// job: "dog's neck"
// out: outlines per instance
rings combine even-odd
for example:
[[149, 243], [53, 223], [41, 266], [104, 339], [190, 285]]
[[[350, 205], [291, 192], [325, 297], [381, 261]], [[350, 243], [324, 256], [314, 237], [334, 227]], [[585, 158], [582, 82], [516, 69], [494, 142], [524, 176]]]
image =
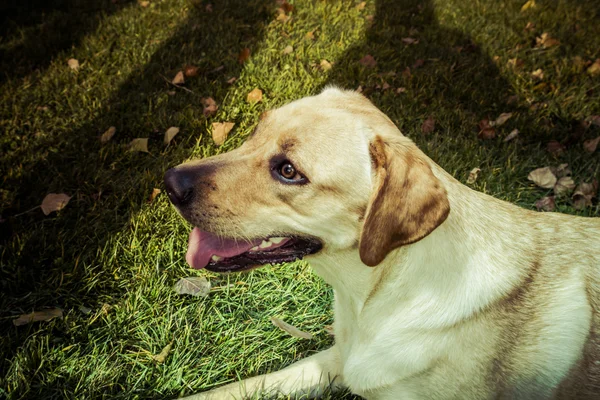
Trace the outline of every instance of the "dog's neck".
[[[476, 192], [461, 184], [439, 167], [433, 163], [434, 172], [447, 189], [451, 208], [448, 219], [429, 235], [420, 241], [392, 251], [381, 264], [375, 267], [368, 267], [361, 262], [357, 249], [317, 256], [311, 262], [315, 272], [333, 287], [336, 293], [336, 300], [353, 309], [358, 317], [374, 296], [394, 297], [399, 301], [392, 303], [404, 308], [408, 322], [410, 314], [414, 314], [414, 321], [433, 327], [452, 325], [475, 314], [488, 305], [504, 297], [522, 282], [535, 259], [533, 236], [523, 237], [515, 240], [515, 236], [519, 236], [521, 220], [515, 206]], [[516, 264], [514, 260], [524, 258], [511, 255], [528, 251], [532, 257], [526, 263]]]

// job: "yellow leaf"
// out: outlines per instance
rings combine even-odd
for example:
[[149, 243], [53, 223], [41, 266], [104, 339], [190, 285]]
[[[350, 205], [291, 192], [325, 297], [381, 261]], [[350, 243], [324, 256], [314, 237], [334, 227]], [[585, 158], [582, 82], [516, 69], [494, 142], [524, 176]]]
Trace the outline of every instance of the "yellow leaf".
[[164, 144], [166, 145], [170, 144], [170, 143], [175, 136], [179, 133], [179, 128], [177, 127], [169, 127], [165, 133], [164, 138]]
[[67, 61], [69, 68], [74, 69], [72, 70], [77, 70], [79, 67], [79, 63], [77, 59], [72, 58]]
[[129, 151], [133, 151], [144, 152], [148, 153], [148, 138], [135, 138], [129, 143], [128, 147]]
[[152, 356], [152, 359], [158, 363], [163, 363], [166, 359], [170, 352], [173, 342], [171, 342], [163, 348], [161, 352], [159, 354], [155, 355]]
[[212, 124], [212, 137], [216, 145], [222, 145], [227, 138], [228, 134], [231, 130], [235, 124], [231, 122], [226, 122], [222, 123], [220, 122], [216, 122]]
[[183, 71], [179, 71], [173, 79], [172, 82], [173, 84], [178, 85], [184, 84], [185, 80]]
[[256, 103], [262, 101], [262, 97], [263, 93], [260, 89], [256, 88], [249, 92], [247, 96], [247, 101], [250, 103]]
[[325, 59], [324, 59], [320, 61], [320, 66], [323, 71], [328, 71], [332, 68], [332, 64]]
[[535, 8], [536, 6], [535, 0], [528, 0], [521, 8], [521, 12], [523, 12], [529, 9]]

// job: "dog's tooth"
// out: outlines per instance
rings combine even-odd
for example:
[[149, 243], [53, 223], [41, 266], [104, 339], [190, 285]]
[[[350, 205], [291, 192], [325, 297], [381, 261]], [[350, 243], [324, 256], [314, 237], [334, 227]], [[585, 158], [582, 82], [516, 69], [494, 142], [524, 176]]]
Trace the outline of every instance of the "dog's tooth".
[[222, 261], [222, 257], [221, 257], [217, 255], [213, 255], [211, 258], [211, 260], [215, 261], [216, 262], [220, 261], [221, 259]]
[[261, 249], [267, 248], [271, 246], [271, 242], [269, 241], [265, 241], [264, 239], [261, 244], [259, 246], [260, 250]]
[[271, 239], [270, 237], [270, 242], [275, 243], [273, 244], [278, 244], [282, 242], [282, 241], [286, 239], [285, 237], [272, 237]]

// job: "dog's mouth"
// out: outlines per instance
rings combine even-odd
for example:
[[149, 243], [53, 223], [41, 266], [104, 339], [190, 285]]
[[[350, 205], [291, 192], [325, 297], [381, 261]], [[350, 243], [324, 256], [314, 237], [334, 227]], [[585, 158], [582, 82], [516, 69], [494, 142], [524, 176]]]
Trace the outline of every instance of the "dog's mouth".
[[322, 247], [321, 242], [313, 238], [293, 236], [287, 237], [270, 237], [262, 239], [246, 240], [240, 240], [221, 238], [211, 233], [202, 231], [198, 228], [194, 228], [190, 235], [186, 260], [191, 267], [197, 269], [205, 268], [210, 271], [223, 273], [244, 271], [267, 264], [276, 264], [298, 260], [307, 255], [317, 253]]

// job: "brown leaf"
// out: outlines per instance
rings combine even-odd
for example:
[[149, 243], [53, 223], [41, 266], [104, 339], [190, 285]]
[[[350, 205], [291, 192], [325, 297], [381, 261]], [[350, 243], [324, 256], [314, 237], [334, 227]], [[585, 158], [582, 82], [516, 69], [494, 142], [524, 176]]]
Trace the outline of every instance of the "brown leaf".
[[477, 136], [481, 139], [493, 139], [496, 135], [495, 129], [491, 126], [490, 122], [488, 119], [484, 119], [479, 122], [479, 127], [480, 131]]
[[294, 10], [294, 6], [285, 0], [278, 0], [277, 3], [286, 14], [287, 14], [293, 11]]
[[507, 63], [508, 65], [509, 66], [513, 68], [520, 68], [524, 63], [524, 61], [520, 59], [516, 58], [511, 58], [513, 59], [509, 59]]
[[229, 84], [233, 84], [236, 80], [237, 82], [237, 77], [233, 77], [229, 78], [226, 82]]
[[560, 43], [557, 39], [551, 38], [549, 34], [547, 32], [543, 32], [541, 36], [536, 38], [536, 47], [549, 48], [560, 44]]
[[311, 339], [314, 337], [310, 333], [302, 331], [292, 325], [287, 323], [280, 319], [275, 317], [270, 317], [271, 322], [277, 327], [294, 337], [307, 339]]
[[481, 171], [481, 169], [476, 167], [477, 168], [473, 168], [470, 172], [467, 180], [467, 184], [473, 184], [477, 180], [479, 172]]
[[583, 146], [585, 150], [589, 153], [594, 153], [600, 141], [600, 136], [599, 136], [594, 139], [591, 139], [584, 141]]
[[418, 44], [420, 40], [409, 37], [406, 37], [401, 39], [401, 41], [405, 44], [409, 45], [414, 44]]
[[332, 64], [326, 60], [324, 59], [320, 61], [320, 66], [323, 71], [328, 71], [332, 68]]
[[489, 122], [489, 126], [499, 126], [503, 125], [506, 121], [512, 117], [512, 113], [502, 113], [495, 121], [491, 121]]
[[574, 193], [572, 197], [574, 207], [579, 210], [581, 210], [587, 207], [592, 205], [592, 199], [596, 197], [596, 195], [598, 188], [598, 183], [595, 179], [593, 183], [582, 183], [576, 188]]
[[531, 171], [528, 175], [528, 179], [534, 182], [538, 186], [547, 189], [552, 189], [557, 182], [557, 178], [549, 167], [543, 167]]
[[185, 277], [187, 278], [182, 278], [175, 284], [173, 289], [178, 295], [187, 294], [191, 295], [195, 297], [205, 297], [209, 294], [211, 287], [210, 282], [204, 277]]
[[521, 8], [521, 12], [523, 12], [529, 9], [535, 8], [536, 6], [535, 0], [527, 0], [529, 1], [525, 2]]
[[245, 48], [241, 50], [238, 56], [238, 62], [241, 64], [245, 63], [250, 57], [251, 53], [249, 48]]
[[224, 143], [227, 138], [228, 134], [231, 130], [235, 124], [232, 122], [226, 122], [222, 123], [220, 122], [216, 122], [212, 124], [212, 137], [215, 144], [220, 145]]
[[534, 30], [535, 28], [535, 24], [530, 21], [528, 21], [524, 29], [525, 31], [530, 32]]
[[564, 151], [565, 150], [565, 146], [559, 142], [554, 140], [547, 143], [547, 151], [552, 154], [556, 156], [557, 156], [561, 155]]
[[557, 178], [562, 178], [562, 177], [571, 175], [572, 172], [567, 163], [564, 163], [559, 165], [559, 166], [555, 168], [551, 168], [552, 172], [554, 173]]
[[517, 129], [513, 129], [504, 139], [503, 141], [506, 142], [510, 141], [514, 139], [518, 136], [519, 132], [519, 130]]
[[396, 93], [399, 94], [404, 93], [406, 92], [406, 88], [404, 87], [400, 87], [396, 89]]
[[378, 64], [377, 63], [373, 56], [368, 54], [367, 54], [359, 60], [359, 63], [364, 66], [367, 67], [372, 68], [376, 66]]
[[164, 135], [164, 140], [163, 140], [165, 145], [169, 145], [172, 140], [179, 132], [180, 131], [178, 127], [171, 127], [167, 129]]
[[543, 80], [544, 78], [544, 74], [542, 70], [543, 69], [537, 69], [531, 73], [531, 76], [535, 79], [539, 80]]
[[134, 138], [128, 145], [128, 150], [131, 151], [144, 152], [148, 153], [148, 138]]
[[314, 30], [312, 31], [310, 31], [306, 33], [305, 37], [308, 39], [314, 40], [315, 38], [314, 34]]
[[112, 126], [111, 126], [101, 135], [100, 140], [101, 144], [105, 144], [106, 143], [113, 137], [116, 132], [116, 127]]
[[214, 115], [217, 112], [218, 108], [217, 104], [212, 97], [207, 97], [209, 98], [202, 98], [201, 101], [203, 105], [203, 114], [205, 117], [209, 117]]
[[247, 94], [247, 102], [252, 103], [257, 103], [262, 101], [263, 93], [259, 88], [256, 88]]
[[554, 187], [554, 193], [558, 196], [564, 195], [569, 193], [574, 190], [576, 186], [575, 183], [572, 178], [568, 176], [564, 176], [559, 179]]
[[161, 192], [161, 190], [157, 188], [153, 188], [152, 192], [149, 197], [148, 202], [151, 203]]
[[186, 78], [187, 77], [194, 77], [198, 75], [199, 68], [195, 66], [191, 65], [186, 65], [184, 68], [183, 72]]
[[364, 9], [366, 6], [366, 2], [364, 1], [360, 3], [356, 6], [356, 9], [360, 11]]
[[70, 69], [74, 70], [78, 70], [79, 66], [79, 63], [77, 59], [72, 58], [68, 60], [67, 63]]
[[140, 1], [139, 4], [141, 7], [146, 8], [150, 5], [150, 1]]
[[70, 201], [71, 197], [63, 193], [58, 194], [54, 193], [48, 193], [44, 198], [41, 204], [42, 211], [46, 216], [53, 212], [58, 211], [64, 208]]
[[432, 132], [435, 128], [435, 120], [433, 116], [429, 116], [423, 123], [421, 127], [421, 129], [424, 134], [428, 134]]
[[155, 362], [159, 363], [163, 363], [166, 359], [170, 352], [173, 342], [170, 343], [164, 347], [160, 353], [156, 355], [153, 355], [152, 358]]
[[63, 311], [57, 307], [52, 309], [47, 309], [39, 311], [35, 311], [31, 313], [21, 315], [17, 318], [12, 321], [14, 326], [20, 326], [39, 321], [47, 321], [51, 320], [55, 318], [63, 318]]
[[594, 63], [589, 66], [587, 70], [587, 73], [591, 75], [596, 75], [600, 74], [600, 58], [597, 58], [594, 62]]
[[555, 208], [555, 200], [554, 196], [546, 196], [536, 201], [535, 206], [538, 210], [538, 211], [541, 210], [549, 212], [553, 211]]
[[286, 55], [292, 53], [294, 49], [293, 48], [291, 45], [286, 46], [283, 50], [282, 53]]
[[185, 80], [183, 71], [178, 71], [174, 78], [173, 77], [172, 83], [175, 85], [180, 85], [184, 84]]

